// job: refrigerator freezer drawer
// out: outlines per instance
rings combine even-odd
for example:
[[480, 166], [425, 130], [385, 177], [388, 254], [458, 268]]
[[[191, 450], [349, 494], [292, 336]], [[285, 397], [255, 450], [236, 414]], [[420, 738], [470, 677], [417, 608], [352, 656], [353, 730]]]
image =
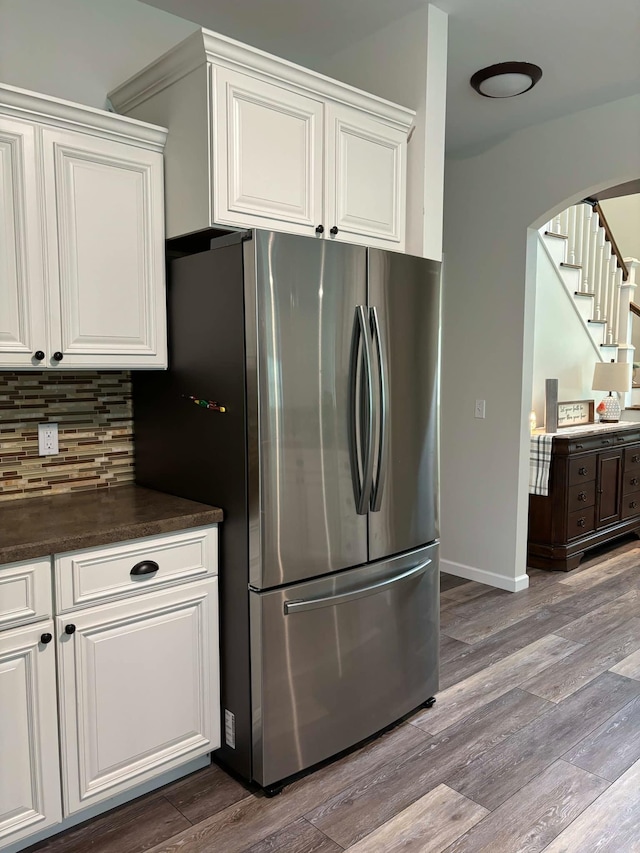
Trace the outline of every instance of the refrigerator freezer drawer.
[[437, 690], [439, 607], [438, 544], [360, 568], [265, 593], [250, 592], [252, 657], [253, 777], [262, 785], [270, 785], [335, 754], [387, 726], [421, 704]]

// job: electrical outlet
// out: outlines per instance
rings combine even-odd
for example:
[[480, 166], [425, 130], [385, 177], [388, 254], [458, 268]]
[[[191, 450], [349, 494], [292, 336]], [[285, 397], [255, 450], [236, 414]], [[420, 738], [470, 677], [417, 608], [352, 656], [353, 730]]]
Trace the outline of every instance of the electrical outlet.
[[486, 417], [485, 412], [485, 400], [475, 400], [475, 418], [483, 419]]
[[39, 456], [57, 455], [59, 451], [58, 438], [58, 423], [40, 423], [38, 426], [38, 438]]

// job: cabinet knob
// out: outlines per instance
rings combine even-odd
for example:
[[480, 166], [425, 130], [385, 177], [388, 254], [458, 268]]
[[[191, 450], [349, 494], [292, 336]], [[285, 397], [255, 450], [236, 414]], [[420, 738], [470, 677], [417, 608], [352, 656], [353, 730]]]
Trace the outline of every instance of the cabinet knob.
[[323, 234], [325, 230], [323, 225], [321, 224], [315, 228], [315, 232], [318, 234]]
[[41, 643], [46, 644], [50, 643], [52, 640], [52, 634], [47, 632], [46, 632], [41, 635], [40, 640]]
[[637, 485], [638, 483], [638, 479], [637, 477], [633, 477], [632, 479], [631, 477], [630, 484], [633, 485]]
[[631, 501], [629, 505], [631, 509], [632, 508], [636, 508], [638, 506], [638, 502], [634, 500], [635, 501]]
[[333, 226], [330, 230], [330, 234], [334, 235], [338, 234], [339, 230], [337, 226]]
[[632, 462], [635, 463], [639, 462], [640, 460], [640, 455], [636, 454], [632, 456]]
[[60, 362], [63, 358], [63, 353], [59, 351], [55, 351], [57, 352], [54, 352], [52, 357], [54, 361]]
[[75, 625], [70, 623], [66, 625], [64, 630], [67, 635], [71, 635], [75, 633], [76, 629]]
[[587, 468], [585, 467], [580, 467], [578, 473], [583, 476], [587, 474]]
[[579, 527], [585, 527], [586, 522], [585, 518], [580, 518], [579, 520], [578, 518], [577, 525]]
[[42, 361], [45, 357], [45, 353], [41, 350], [37, 350], [34, 354], [34, 359], [38, 361]]
[[586, 501], [587, 498], [587, 494], [583, 491], [581, 491], [578, 495], [578, 500], [583, 502]]
[[138, 562], [131, 570], [129, 575], [133, 576], [137, 576], [153, 574], [159, 570], [159, 566], [157, 562], [149, 560], [145, 561]]

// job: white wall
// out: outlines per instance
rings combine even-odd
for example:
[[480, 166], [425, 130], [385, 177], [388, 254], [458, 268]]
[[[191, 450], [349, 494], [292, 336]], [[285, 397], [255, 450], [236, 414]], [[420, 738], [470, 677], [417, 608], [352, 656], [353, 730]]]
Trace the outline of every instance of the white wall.
[[640, 260], [640, 193], [604, 200], [600, 203], [619, 249], [624, 257], [633, 257]]
[[[526, 553], [528, 498], [528, 422], [532, 393], [535, 303], [536, 233], [529, 226], [539, 227], [555, 213], [594, 191], [639, 177], [640, 96], [634, 96], [522, 130], [490, 149], [466, 160], [448, 160], [445, 173], [445, 269], [442, 386], [442, 569], [512, 590], [527, 586]], [[474, 419], [474, 399], [486, 399], [486, 420]], [[611, 127], [624, 127], [624, 133], [610, 134]]]
[[434, 6], [428, 6], [406, 15], [373, 35], [363, 39], [315, 66], [319, 71], [416, 111], [415, 127], [408, 148], [407, 235], [407, 252], [438, 260], [442, 258], [442, 231], [448, 18], [446, 14]]
[[194, 31], [197, 26], [179, 18], [133, 0], [0, 0], [0, 80], [8, 84], [104, 109], [107, 92]]
[[[545, 415], [545, 379], [558, 378], [558, 398], [565, 401], [595, 398], [591, 387], [595, 362], [602, 360], [598, 347], [584, 325], [573, 299], [561, 278], [557, 268], [546, 250], [542, 239], [538, 237], [535, 294], [535, 330], [533, 360], [532, 408], [536, 413], [538, 426], [544, 425]], [[602, 392], [595, 392], [599, 402]]]

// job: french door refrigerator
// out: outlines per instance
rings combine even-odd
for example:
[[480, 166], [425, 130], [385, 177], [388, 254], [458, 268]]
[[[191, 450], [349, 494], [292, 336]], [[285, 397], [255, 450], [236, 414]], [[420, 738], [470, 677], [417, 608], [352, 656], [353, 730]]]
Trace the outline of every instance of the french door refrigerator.
[[224, 508], [220, 558], [223, 746], [217, 757], [240, 775], [268, 787], [372, 735], [425, 702], [438, 687], [438, 404], [440, 264], [402, 254], [279, 233], [255, 230], [220, 237], [210, 230], [169, 241], [169, 370], [133, 374], [137, 483]]

